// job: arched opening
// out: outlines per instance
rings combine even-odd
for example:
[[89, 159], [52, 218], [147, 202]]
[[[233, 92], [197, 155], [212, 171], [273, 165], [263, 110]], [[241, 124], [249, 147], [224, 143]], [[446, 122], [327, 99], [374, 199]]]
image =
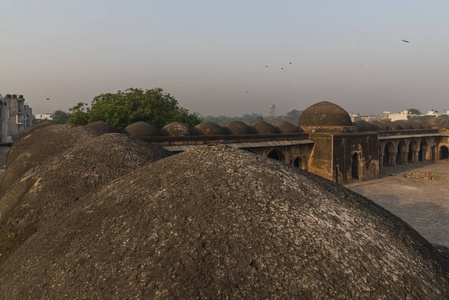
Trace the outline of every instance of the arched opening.
[[396, 159], [396, 164], [400, 164], [403, 163], [403, 154], [405, 149], [405, 145], [403, 141], [401, 141], [398, 146], [398, 149]]
[[301, 158], [297, 157], [294, 161], [294, 167], [301, 168]]
[[414, 155], [416, 147], [416, 143], [415, 141], [411, 141], [409, 145], [409, 149], [408, 154], [407, 161], [410, 163], [414, 162]]
[[393, 149], [393, 144], [390, 142], [388, 142], [385, 146], [384, 150], [383, 165], [386, 166], [391, 166], [390, 162], [391, 156], [391, 149]]
[[354, 154], [352, 158], [352, 178], [359, 180], [360, 176], [360, 161], [358, 153], [354, 153]]
[[440, 160], [448, 160], [449, 158], [449, 151], [448, 147], [444, 146], [441, 146], [440, 149]]
[[418, 160], [421, 161], [425, 160], [427, 148], [427, 142], [424, 140], [422, 140], [420, 144], [420, 148], [418, 154]]
[[269, 153], [267, 157], [273, 159], [280, 161], [283, 161], [284, 159], [283, 155], [279, 150], [275, 149], [273, 150]]

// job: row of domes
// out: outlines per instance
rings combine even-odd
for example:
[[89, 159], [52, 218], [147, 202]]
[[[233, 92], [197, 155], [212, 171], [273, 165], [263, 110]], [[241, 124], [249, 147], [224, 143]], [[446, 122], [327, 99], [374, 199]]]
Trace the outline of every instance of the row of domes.
[[329, 127], [356, 126], [360, 132], [372, 131], [389, 130], [428, 129], [433, 127], [442, 128], [449, 128], [449, 121], [439, 118], [432, 118], [426, 122], [421, 120], [413, 121], [407, 120], [395, 121], [393, 122], [388, 120], [367, 122], [363, 121], [359, 121], [352, 123], [350, 116], [344, 109], [333, 103], [326, 101], [322, 101], [311, 106], [304, 111], [301, 115], [297, 126], [284, 120], [273, 125], [264, 121], [257, 121], [248, 126], [244, 123], [240, 121], [232, 121], [223, 126], [217, 124], [212, 122], [205, 122], [194, 127], [190, 128], [183, 124], [178, 122], [171, 123], [160, 129], [154, 126], [144, 122], [139, 122], [132, 124], [124, 130], [132, 136], [140, 138], [155, 136], [171, 136], [175, 137], [200, 135], [205, 136], [234, 135], [261, 134], [263, 135], [276, 134], [298, 133], [306, 131], [311, 127]]
[[[140, 121], [129, 126], [124, 130], [130, 135], [139, 138], [158, 136], [171, 136], [175, 137], [184, 136], [205, 136], [236, 135], [259, 134], [263, 135], [276, 134], [301, 133], [305, 131], [301, 128], [285, 120], [272, 125], [264, 121], [257, 121], [248, 126], [244, 123], [240, 121], [232, 121], [223, 126], [217, 124], [212, 122], [205, 122], [198, 125], [193, 128], [189, 128], [185, 124], [177, 122], [171, 123], [160, 129], [145, 122]], [[394, 130], [429, 129], [433, 127], [440, 128], [449, 128], [449, 122], [441, 118], [433, 118], [426, 121], [418, 120], [414, 121], [408, 120], [391, 121], [387, 120], [379, 121], [367, 121], [359, 120], [353, 123], [357, 128], [359, 132]]]
[[171, 123], [158, 130], [157, 127], [141, 121], [128, 126], [125, 130], [129, 135], [136, 137], [165, 136], [173, 136], [177, 137], [182, 136], [190, 136], [201, 135], [206, 136], [229, 135], [236, 135], [259, 134], [266, 135], [270, 134], [291, 133], [299, 133], [304, 131], [299, 127], [286, 121], [282, 121], [272, 125], [270, 123], [263, 121], [256, 121], [249, 126], [240, 121], [232, 121], [223, 126], [217, 124], [212, 122], [205, 122], [198, 125], [193, 128], [189, 128], [185, 124], [178, 122]]

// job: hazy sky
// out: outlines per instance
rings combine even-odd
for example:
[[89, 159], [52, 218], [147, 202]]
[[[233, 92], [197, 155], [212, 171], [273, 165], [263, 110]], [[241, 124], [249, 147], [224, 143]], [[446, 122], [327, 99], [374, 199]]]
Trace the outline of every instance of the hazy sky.
[[385, 0], [372, 1], [346, 0], [297, 1], [291, 0], [228, 0], [224, 1], [204, 0], [124, 1], [100, 0], [0, 0], [0, 93], [23, 94], [35, 113], [52, 112], [59, 109], [66, 111], [80, 101], [90, 103], [94, 96], [131, 87], [147, 89], [159, 87], [176, 98], [183, 107], [203, 115], [225, 115], [232, 116], [254, 113], [269, 114], [269, 104], [276, 104], [276, 114], [283, 114], [293, 109], [304, 109], [314, 103], [325, 100], [338, 104], [349, 112], [378, 114], [385, 110], [396, 111], [412, 107], [418, 108], [425, 112], [431, 109], [449, 110], [449, 1]]

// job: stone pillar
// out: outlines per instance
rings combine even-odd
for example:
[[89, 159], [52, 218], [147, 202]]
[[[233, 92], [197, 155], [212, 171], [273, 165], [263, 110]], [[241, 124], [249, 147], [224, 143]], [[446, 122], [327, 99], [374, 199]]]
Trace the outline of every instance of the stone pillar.
[[406, 153], [405, 151], [401, 153], [401, 164], [406, 165], [408, 164], [408, 150]]
[[380, 153], [379, 160], [379, 169], [382, 169], [383, 167], [384, 153], [382, 153], [384, 152]]
[[390, 152], [389, 163], [389, 165], [393, 167], [396, 166], [396, 162], [397, 152]]
[[412, 162], [415, 163], [419, 162], [419, 151], [413, 151], [413, 153]]

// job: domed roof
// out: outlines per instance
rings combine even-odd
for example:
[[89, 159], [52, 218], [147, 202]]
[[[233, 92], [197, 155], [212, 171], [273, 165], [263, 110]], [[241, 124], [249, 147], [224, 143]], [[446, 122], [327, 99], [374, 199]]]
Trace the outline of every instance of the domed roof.
[[125, 128], [124, 132], [135, 138], [144, 138], [154, 136], [158, 136], [162, 135], [161, 131], [155, 126], [147, 123], [147, 122], [140, 121], [135, 123], [134, 123]]
[[377, 129], [377, 127], [363, 120], [358, 120], [354, 122], [354, 125], [356, 125], [358, 129], [359, 132], [363, 132], [376, 131]]
[[369, 123], [377, 128], [377, 130], [389, 130], [392, 129], [383, 123], [376, 120], [373, 120], [368, 122]]
[[327, 101], [323, 101], [315, 104], [307, 108], [301, 115], [298, 122], [298, 126], [349, 126], [353, 125], [351, 119], [348, 113], [344, 109], [337, 105], [333, 103]]
[[413, 129], [413, 127], [412, 127], [408, 124], [404, 121], [406, 120], [397, 120], [393, 122], [395, 123], [401, 127], [403, 129]]
[[[325, 299], [338, 297], [344, 299], [362, 298], [397, 299], [449, 299], [449, 268], [447, 262], [433, 246], [402, 220], [373, 202], [334, 183], [290, 166], [237, 149], [221, 145], [200, 147], [150, 163], [101, 187], [94, 192], [81, 198], [51, 219], [9, 257], [0, 268], [0, 294], [15, 298], [62, 298], [73, 294], [80, 298], [149, 298], [206, 298], [262, 298]], [[51, 202], [51, 198], [43, 196], [42, 202]]]
[[256, 133], [265, 135], [270, 134], [280, 133], [279, 129], [275, 128], [274, 126], [267, 122], [260, 120], [251, 124], [251, 126], [254, 130]]
[[414, 129], [423, 129], [423, 126], [421, 124], [414, 122], [416, 121], [408, 120], [404, 120], [404, 124], [405, 123]]
[[414, 122], [422, 126], [422, 128], [426, 129], [430, 129], [432, 127], [429, 124], [422, 120], [414, 120]]
[[389, 120], [382, 120], [382, 123], [389, 127], [392, 130], [401, 130], [402, 128], [401, 126], [396, 123], [393, 122]]
[[254, 133], [251, 127], [240, 121], [235, 120], [228, 123], [223, 126], [228, 133], [234, 135], [239, 135], [250, 134]]
[[427, 122], [431, 127], [443, 128], [441, 127], [444, 126], [444, 125], [446, 121], [445, 119], [438, 117], [433, 117], [435, 118], [428, 119]]
[[199, 135], [211, 136], [218, 135], [227, 135], [227, 133], [225, 129], [217, 124], [209, 121], [200, 124], [194, 127], [193, 130], [194, 134]]
[[99, 135], [111, 133], [119, 133], [120, 131], [115, 127], [105, 122], [101, 121], [95, 121], [84, 126], [84, 129], [97, 135]]
[[164, 135], [175, 137], [185, 136], [189, 136], [190, 134], [190, 129], [185, 124], [178, 122], [173, 122], [163, 127], [162, 130], [161, 130]]
[[274, 126], [278, 128], [281, 132], [285, 134], [290, 133], [296, 133], [303, 132], [302, 128], [299, 127], [287, 121], [281, 121], [274, 124]]

